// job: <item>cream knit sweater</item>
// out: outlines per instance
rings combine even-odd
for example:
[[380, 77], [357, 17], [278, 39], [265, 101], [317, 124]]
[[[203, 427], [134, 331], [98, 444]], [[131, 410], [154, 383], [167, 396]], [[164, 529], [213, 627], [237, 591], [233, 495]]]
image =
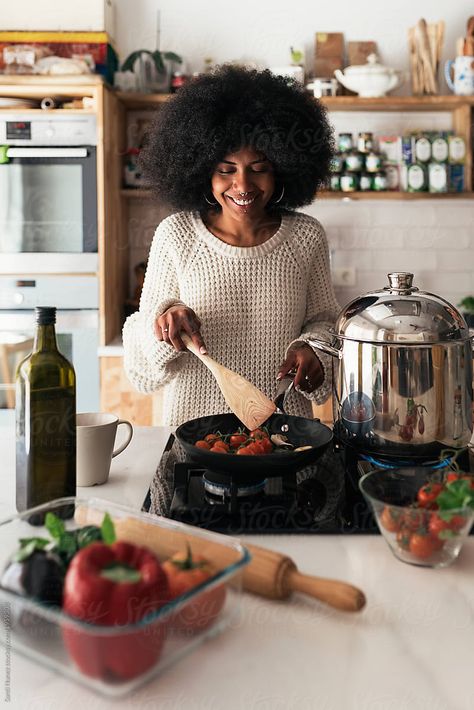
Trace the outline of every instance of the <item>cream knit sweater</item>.
[[[245, 248], [230, 245], [217, 238], [207, 229], [198, 213], [182, 212], [170, 216], [159, 224], [152, 242], [139, 310], [128, 318], [123, 328], [124, 364], [127, 376], [140, 392], [150, 393], [165, 385], [163, 423], [177, 425], [188, 419], [229, 410], [212, 375], [196, 356], [188, 352], [177, 353], [171, 345], [157, 340], [154, 333], [154, 320], [175, 302], [182, 302], [194, 310], [202, 322], [201, 331], [209, 354], [217, 361], [242, 375], [273, 399], [276, 389], [276, 375], [290, 344], [296, 340], [305, 341], [333, 323], [339, 310], [330, 279], [327, 241], [323, 228], [316, 219], [298, 212], [284, 213], [279, 231], [261, 245]], [[325, 370], [324, 385], [310, 395], [294, 392], [287, 398], [286, 409], [288, 413], [311, 417], [311, 399], [321, 404], [328, 398], [331, 385], [331, 364], [329, 355], [318, 354]]]

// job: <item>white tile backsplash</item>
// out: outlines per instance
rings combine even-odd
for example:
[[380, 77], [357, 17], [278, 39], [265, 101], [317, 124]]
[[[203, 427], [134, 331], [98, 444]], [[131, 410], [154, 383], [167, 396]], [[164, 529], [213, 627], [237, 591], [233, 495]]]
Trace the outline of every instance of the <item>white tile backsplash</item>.
[[474, 201], [449, 199], [406, 201], [402, 200], [362, 201], [317, 200], [303, 210], [319, 219], [327, 231], [332, 267], [353, 266], [356, 271], [356, 283], [355, 287], [335, 289], [341, 305], [363, 293], [386, 286], [387, 273], [392, 270], [414, 271], [416, 285], [421, 289], [436, 293], [456, 306], [465, 295], [474, 295]]

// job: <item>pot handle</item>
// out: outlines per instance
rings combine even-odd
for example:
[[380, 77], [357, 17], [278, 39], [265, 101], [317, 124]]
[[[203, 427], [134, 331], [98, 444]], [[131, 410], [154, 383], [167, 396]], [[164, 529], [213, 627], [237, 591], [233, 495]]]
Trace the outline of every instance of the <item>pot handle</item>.
[[342, 359], [342, 354], [341, 343], [335, 335], [333, 339], [336, 344], [332, 344], [321, 340], [315, 339], [309, 339], [306, 341], [308, 345], [317, 350], [321, 350], [323, 352], [339, 359]]

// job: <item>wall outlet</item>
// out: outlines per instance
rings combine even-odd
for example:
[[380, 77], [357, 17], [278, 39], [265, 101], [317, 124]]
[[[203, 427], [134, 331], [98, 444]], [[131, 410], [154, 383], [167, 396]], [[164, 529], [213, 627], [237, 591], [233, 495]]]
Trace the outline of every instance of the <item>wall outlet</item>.
[[332, 269], [332, 282], [335, 287], [342, 287], [355, 286], [356, 282], [356, 272], [355, 268], [351, 267], [337, 267]]

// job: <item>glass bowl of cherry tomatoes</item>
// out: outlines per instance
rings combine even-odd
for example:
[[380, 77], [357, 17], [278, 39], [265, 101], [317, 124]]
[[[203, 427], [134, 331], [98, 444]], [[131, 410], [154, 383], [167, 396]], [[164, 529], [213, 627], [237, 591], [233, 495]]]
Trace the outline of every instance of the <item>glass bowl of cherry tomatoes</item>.
[[359, 482], [360, 489], [372, 509], [381, 533], [395, 556], [403, 562], [425, 567], [444, 567], [449, 565], [457, 558], [474, 521], [474, 477], [464, 473], [436, 470], [426, 467], [409, 467], [396, 469], [378, 469], [364, 475]]

